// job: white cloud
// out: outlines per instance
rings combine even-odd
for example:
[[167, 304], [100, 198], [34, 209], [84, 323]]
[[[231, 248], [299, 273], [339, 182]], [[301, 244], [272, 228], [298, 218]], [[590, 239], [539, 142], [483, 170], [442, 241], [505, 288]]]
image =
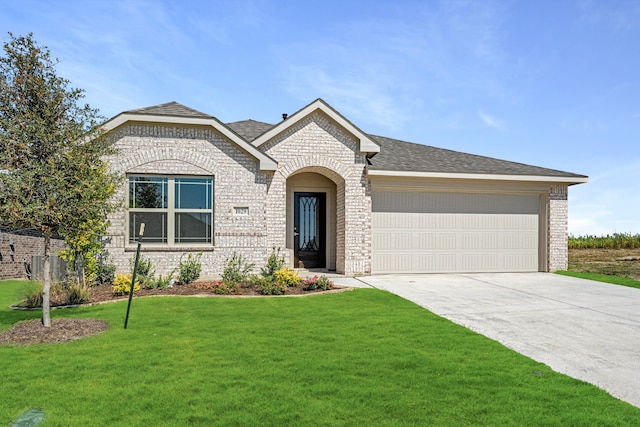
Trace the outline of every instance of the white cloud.
[[478, 113], [478, 116], [486, 126], [500, 130], [506, 129], [505, 128], [504, 122], [500, 120], [493, 116], [486, 113], [481, 110], [478, 110], [477, 115]]
[[[506, 8], [499, 3], [457, 1], [437, 3], [415, 3], [402, 8], [390, 8], [385, 15], [333, 21], [330, 32], [321, 31], [315, 38], [281, 44], [274, 48], [284, 90], [305, 101], [321, 96], [362, 125], [382, 125], [385, 132], [397, 130], [404, 122], [417, 121], [424, 127], [443, 128], [448, 123], [460, 123], [460, 112], [467, 111], [469, 100], [475, 97], [504, 98], [507, 92], [499, 79], [500, 73], [495, 70], [507, 63], [503, 47], [501, 30], [506, 14]], [[504, 128], [504, 123], [487, 115], [489, 125], [495, 128]], [[470, 123], [468, 116], [461, 123]]]

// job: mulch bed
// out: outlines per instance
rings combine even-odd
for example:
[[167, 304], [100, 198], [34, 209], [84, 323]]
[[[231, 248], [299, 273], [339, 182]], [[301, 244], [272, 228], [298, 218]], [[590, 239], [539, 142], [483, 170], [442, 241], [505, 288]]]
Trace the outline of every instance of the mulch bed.
[[109, 326], [106, 321], [96, 319], [78, 318], [66, 318], [62, 319], [53, 319], [49, 328], [43, 327], [41, 320], [37, 319], [19, 322], [11, 328], [7, 330], [0, 331], [0, 345], [6, 344], [15, 345], [23, 345], [53, 343], [65, 342], [79, 339], [84, 337], [96, 335], [107, 330]]
[[[134, 293], [134, 297], [165, 295], [194, 296], [192, 295], [214, 296], [226, 296], [224, 295], [217, 295], [211, 287], [212, 282], [205, 282], [201, 281], [183, 285], [175, 285], [171, 288], [161, 289], [150, 289], [144, 288]], [[91, 289], [88, 303], [92, 303], [127, 299], [129, 295], [121, 296], [113, 296], [111, 286], [96, 286]], [[229, 294], [232, 296], [262, 296], [258, 288], [253, 286], [240, 286], [235, 293]], [[287, 287], [284, 295], [301, 295], [317, 293], [322, 291], [304, 291], [302, 286]]]

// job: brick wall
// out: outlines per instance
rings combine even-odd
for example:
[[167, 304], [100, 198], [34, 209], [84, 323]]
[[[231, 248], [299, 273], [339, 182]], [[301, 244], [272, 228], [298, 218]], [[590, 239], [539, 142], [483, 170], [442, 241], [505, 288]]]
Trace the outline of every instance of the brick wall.
[[[336, 183], [336, 250], [336, 270], [348, 274], [365, 274], [371, 272], [371, 232], [370, 196], [365, 173], [365, 157], [357, 153], [357, 141], [323, 113], [317, 111], [259, 148], [279, 163], [278, 171], [269, 173], [261, 172], [257, 160], [210, 127], [153, 125], [131, 123], [120, 128], [112, 137], [120, 150], [120, 155], [109, 160], [112, 167], [123, 174], [141, 174], [209, 176], [214, 178], [214, 245], [178, 247], [143, 245], [143, 255], [153, 262], [157, 273], [165, 274], [177, 267], [183, 254], [202, 252], [203, 275], [220, 274], [227, 258], [235, 251], [242, 254], [257, 267], [263, 266], [273, 246], [286, 249], [286, 199], [287, 177], [303, 171], [321, 174]], [[115, 196], [122, 202], [121, 208], [109, 217], [111, 222], [106, 243], [111, 259], [120, 271], [130, 271], [130, 260], [134, 257], [136, 245], [128, 243], [127, 226], [127, 184], [125, 181]], [[234, 207], [245, 207], [249, 209], [249, 215], [235, 215]]]
[[[202, 252], [202, 275], [213, 275], [221, 273], [225, 261], [234, 251], [243, 255], [258, 267], [263, 265], [270, 252], [266, 230], [265, 196], [267, 186], [273, 174], [261, 172], [257, 160], [210, 127], [185, 126], [139, 125], [133, 124], [121, 127], [112, 137], [120, 151], [120, 155], [110, 159], [111, 167], [124, 174], [145, 174], [202, 176], [213, 177], [214, 187], [214, 245], [177, 246], [172, 248], [160, 245], [142, 244], [143, 255], [152, 261], [158, 274], [166, 274], [177, 267], [183, 254]], [[127, 215], [127, 182], [125, 181], [115, 196], [122, 204], [121, 208], [109, 217], [111, 222], [106, 243], [110, 258], [121, 272], [130, 271], [130, 260], [135, 256], [136, 244], [128, 244]], [[249, 208], [249, 215], [236, 215], [235, 207]]]
[[566, 270], [568, 267], [568, 185], [553, 185], [550, 190], [549, 194], [548, 257], [548, 268], [550, 272], [561, 270]]
[[[44, 240], [39, 233], [33, 230], [28, 230], [15, 232], [5, 228], [0, 228], [0, 280], [9, 279], [26, 279], [25, 261], [31, 264], [33, 255], [44, 255]], [[54, 254], [64, 248], [64, 241], [60, 239], [51, 239], [51, 254]], [[13, 245], [10, 244], [13, 240]]]
[[286, 192], [287, 178], [299, 172], [311, 172], [320, 174], [332, 180], [336, 185], [337, 192], [336, 197], [336, 272], [350, 275], [355, 274], [368, 274], [371, 270], [371, 200], [365, 173], [366, 158], [358, 152], [358, 141], [322, 112], [315, 112], [258, 148], [276, 160], [278, 164], [278, 168], [268, 189], [267, 198], [267, 232], [272, 246], [285, 247], [287, 221], [286, 204]]

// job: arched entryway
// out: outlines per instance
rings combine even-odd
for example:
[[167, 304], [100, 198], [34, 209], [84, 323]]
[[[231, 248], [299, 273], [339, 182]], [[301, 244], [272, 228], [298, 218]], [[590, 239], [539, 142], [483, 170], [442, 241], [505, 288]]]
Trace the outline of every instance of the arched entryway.
[[344, 182], [336, 173], [312, 171], [306, 168], [298, 171], [287, 178], [286, 185], [287, 214], [286, 227], [286, 244], [293, 252], [293, 268], [340, 270], [344, 259]]

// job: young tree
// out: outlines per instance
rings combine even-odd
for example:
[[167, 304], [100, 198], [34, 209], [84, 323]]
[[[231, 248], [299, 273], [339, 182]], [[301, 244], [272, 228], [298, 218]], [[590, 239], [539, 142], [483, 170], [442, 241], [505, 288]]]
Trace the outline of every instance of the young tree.
[[57, 60], [52, 60], [48, 48], [39, 46], [33, 39], [33, 35], [15, 37], [9, 32], [10, 41], [4, 44], [4, 54], [0, 59], [0, 171], [0, 223], [19, 228], [31, 228], [40, 230], [44, 238], [44, 284], [42, 322], [45, 327], [50, 327], [50, 238], [56, 235], [71, 236], [86, 223], [104, 221], [105, 215], [115, 207], [110, 200], [115, 191], [118, 178], [110, 172], [104, 157], [115, 152], [97, 125], [103, 119], [88, 105], [78, 105], [84, 94], [82, 90], [69, 87], [70, 82], [56, 75]]

